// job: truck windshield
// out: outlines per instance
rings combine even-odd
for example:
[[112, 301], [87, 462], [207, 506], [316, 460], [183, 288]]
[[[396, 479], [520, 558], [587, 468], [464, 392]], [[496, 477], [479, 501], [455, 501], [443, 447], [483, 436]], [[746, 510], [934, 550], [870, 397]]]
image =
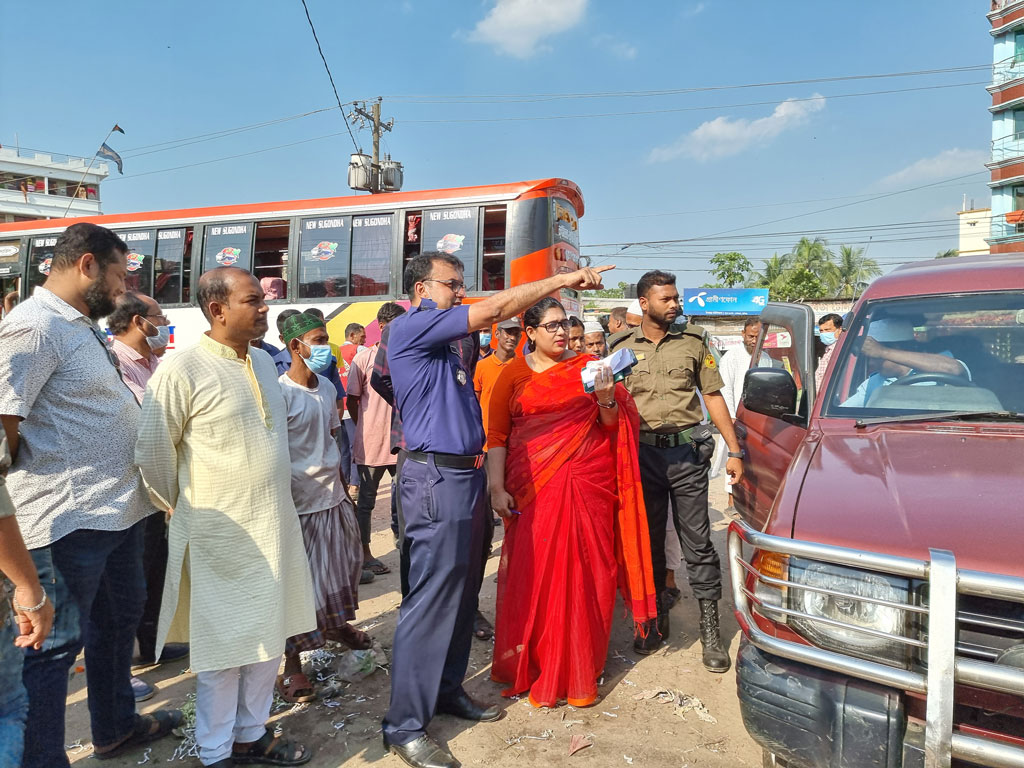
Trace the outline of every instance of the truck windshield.
[[949, 418], [950, 414], [963, 414], [963, 421], [987, 420], [987, 412], [1024, 412], [1024, 292], [1003, 292], [875, 301], [867, 304], [839, 343], [841, 356], [826, 387], [824, 415], [848, 418], [880, 419], [933, 412], [938, 417]]

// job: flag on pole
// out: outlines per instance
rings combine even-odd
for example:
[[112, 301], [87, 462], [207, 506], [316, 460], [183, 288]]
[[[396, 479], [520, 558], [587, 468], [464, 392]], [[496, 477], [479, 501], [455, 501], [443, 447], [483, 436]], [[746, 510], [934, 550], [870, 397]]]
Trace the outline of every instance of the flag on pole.
[[123, 164], [121, 156], [104, 142], [96, 153], [96, 156], [112, 160], [116, 163], [119, 173], [123, 175]]
[[113, 133], [115, 131], [125, 135], [125, 131], [117, 124], [116, 123], [112, 130]]

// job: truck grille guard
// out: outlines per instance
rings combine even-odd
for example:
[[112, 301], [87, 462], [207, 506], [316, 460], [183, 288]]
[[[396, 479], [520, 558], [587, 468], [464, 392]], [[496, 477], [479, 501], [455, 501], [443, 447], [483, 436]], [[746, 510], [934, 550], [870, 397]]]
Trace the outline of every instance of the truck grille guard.
[[[969, 595], [1024, 604], [1024, 579], [957, 568], [955, 557], [950, 551], [932, 549], [926, 561], [767, 535], [738, 520], [729, 527], [728, 547], [735, 612], [742, 631], [754, 645], [767, 653], [902, 690], [926, 695], [925, 768], [949, 768], [952, 758], [994, 768], [1024, 768], [1024, 748], [999, 740], [958, 732], [954, 727], [954, 685], [958, 684], [1024, 697], [1024, 669], [957, 655], [958, 595]], [[744, 544], [759, 550], [897, 576], [928, 584], [928, 606], [859, 596], [762, 574], [743, 554]], [[846, 599], [860, 600], [903, 610], [927, 625], [927, 643], [911, 634], [889, 633], [764, 603], [746, 585], [748, 574], [769, 586], [816, 591]], [[753, 619], [753, 609], [767, 618], [802, 618], [899, 642], [919, 653], [925, 667], [923, 671], [892, 666], [768, 635]]]

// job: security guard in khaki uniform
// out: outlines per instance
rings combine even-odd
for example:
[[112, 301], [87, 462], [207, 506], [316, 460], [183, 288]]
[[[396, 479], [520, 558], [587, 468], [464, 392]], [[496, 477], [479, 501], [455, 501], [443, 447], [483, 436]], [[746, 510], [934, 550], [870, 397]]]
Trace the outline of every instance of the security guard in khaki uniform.
[[658, 649], [669, 633], [669, 616], [665, 598], [665, 535], [670, 493], [673, 498], [674, 521], [686, 561], [689, 581], [700, 607], [700, 628], [704, 666], [711, 672], [725, 672], [731, 664], [720, 637], [718, 603], [722, 593], [720, 559], [711, 541], [708, 513], [708, 473], [715, 442], [710, 428], [701, 424], [703, 414], [698, 395], [699, 388], [709, 414], [729, 448], [726, 471], [736, 483], [742, 475], [742, 457], [726, 402], [720, 392], [723, 382], [701, 326], [673, 324], [682, 311], [674, 274], [654, 270], [643, 275], [636, 287], [644, 317], [640, 326], [609, 338], [610, 352], [626, 347], [633, 350], [638, 361], [624, 383], [633, 396], [641, 417], [640, 468], [651, 543], [651, 552], [658, 603], [658, 620], [645, 637], [637, 637], [633, 649], [645, 655]]

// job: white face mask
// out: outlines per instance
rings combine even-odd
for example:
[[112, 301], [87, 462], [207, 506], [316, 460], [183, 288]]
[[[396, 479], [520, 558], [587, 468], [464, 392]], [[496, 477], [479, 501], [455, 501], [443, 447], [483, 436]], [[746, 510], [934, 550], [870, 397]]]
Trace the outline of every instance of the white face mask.
[[156, 335], [146, 337], [146, 341], [150, 348], [154, 350], [164, 348], [168, 346], [170, 338], [170, 326], [157, 326], [147, 320], [146, 322], [155, 328], [157, 332]]

